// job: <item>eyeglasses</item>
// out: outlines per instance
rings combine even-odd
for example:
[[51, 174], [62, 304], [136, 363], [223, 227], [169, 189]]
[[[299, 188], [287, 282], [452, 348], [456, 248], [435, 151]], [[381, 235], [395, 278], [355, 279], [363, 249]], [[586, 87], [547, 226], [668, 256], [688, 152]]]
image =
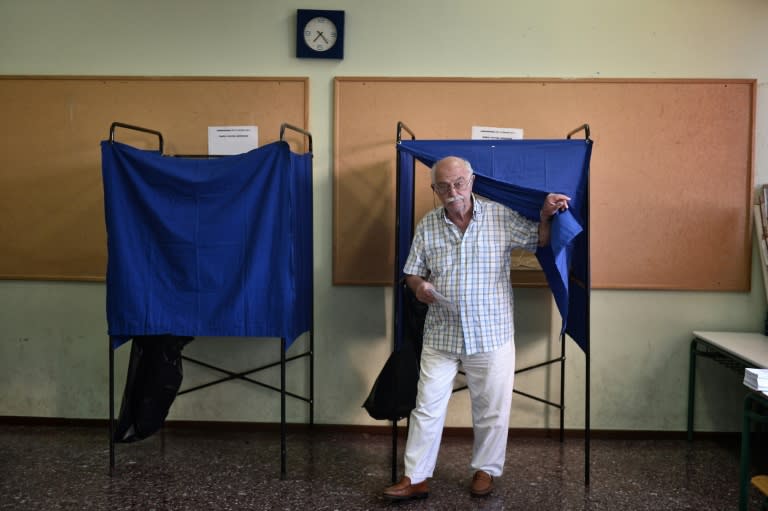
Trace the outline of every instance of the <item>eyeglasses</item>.
[[466, 181], [463, 177], [459, 179], [453, 183], [436, 183], [432, 185], [434, 191], [439, 194], [442, 195], [446, 194], [450, 192], [452, 188], [458, 192], [464, 191], [467, 187], [468, 188], [472, 180], [472, 176], [470, 179]]

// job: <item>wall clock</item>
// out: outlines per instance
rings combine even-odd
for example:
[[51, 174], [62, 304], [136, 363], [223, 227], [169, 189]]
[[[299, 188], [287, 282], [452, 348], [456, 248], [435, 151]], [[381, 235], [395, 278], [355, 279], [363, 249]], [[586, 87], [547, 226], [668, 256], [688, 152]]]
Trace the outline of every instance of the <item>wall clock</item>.
[[321, 10], [297, 9], [296, 41], [296, 57], [301, 58], [343, 59], [344, 43], [344, 11], [332, 10]]

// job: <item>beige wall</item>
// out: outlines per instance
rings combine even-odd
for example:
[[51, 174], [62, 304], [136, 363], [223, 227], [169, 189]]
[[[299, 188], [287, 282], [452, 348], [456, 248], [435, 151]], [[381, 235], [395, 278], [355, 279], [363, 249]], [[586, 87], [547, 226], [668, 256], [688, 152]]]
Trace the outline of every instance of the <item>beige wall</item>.
[[[756, 183], [768, 182], [768, 114], [766, 33], [768, 6], [767, 0], [536, 1], [484, 0], [348, 0], [303, 2], [259, 0], [187, 0], [135, 1], [73, 0], [68, 2], [0, 0], [0, 74], [309, 76], [310, 80], [310, 128], [314, 137], [315, 213], [316, 422], [331, 424], [375, 424], [360, 407], [390, 348], [390, 290], [376, 287], [335, 287], [331, 285], [332, 135], [332, 80], [337, 76], [610, 77], [755, 78], [759, 81], [756, 144]], [[750, 293], [594, 291], [592, 295], [592, 427], [598, 429], [684, 430], [689, 342], [691, 330], [761, 330], [767, 305], [759, 267], [754, 263]], [[107, 348], [103, 284], [0, 281], [0, 415], [87, 418], [107, 416]], [[170, 418], [199, 420], [278, 421], [278, 396], [249, 385], [233, 383], [178, 398]], [[344, 61], [307, 61], [294, 58], [294, 10], [308, 7], [346, 10], [347, 38]], [[740, 398], [744, 391], [736, 374], [703, 362], [697, 425], [703, 430], [734, 431], [739, 427]], [[549, 341], [554, 322], [546, 290], [520, 290], [517, 295], [518, 363], [537, 362], [559, 350], [557, 341]], [[278, 353], [276, 341], [245, 339], [200, 339], [186, 350], [242, 370]], [[568, 341], [566, 426], [583, 427], [584, 355]], [[512, 427], [556, 427], [556, 412], [524, 398], [515, 397]], [[519, 389], [556, 399], [557, 375], [543, 371], [518, 377]], [[470, 425], [466, 393], [453, 398], [448, 426]], [[291, 388], [305, 389], [306, 375], [300, 363], [288, 372]], [[117, 390], [122, 388], [128, 347], [118, 351]], [[306, 406], [289, 402], [288, 419], [304, 421]], [[201, 381], [209, 373], [185, 365], [187, 384]], [[276, 384], [276, 371], [267, 377]]]

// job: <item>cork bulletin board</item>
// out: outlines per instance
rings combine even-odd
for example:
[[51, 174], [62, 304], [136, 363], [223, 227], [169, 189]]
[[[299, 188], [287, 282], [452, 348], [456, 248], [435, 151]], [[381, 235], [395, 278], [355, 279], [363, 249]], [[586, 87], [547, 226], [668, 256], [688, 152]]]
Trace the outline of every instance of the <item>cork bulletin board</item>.
[[[588, 123], [594, 143], [590, 176], [590, 241], [592, 288], [742, 291], [749, 290], [751, 265], [751, 217], [756, 81], [751, 79], [524, 79], [337, 77], [335, 81], [333, 259], [333, 279], [335, 285], [391, 285], [393, 276], [396, 133], [397, 122], [402, 122], [420, 139], [470, 139], [472, 126], [523, 128], [525, 139], [565, 138], [570, 131]], [[435, 205], [426, 171], [417, 173], [416, 219]]]
[[[106, 239], [102, 191], [100, 141], [109, 139], [110, 124], [118, 122], [159, 131], [163, 134], [165, 154], [207, 155], [208, 126], [256, 125], [260, 146], [280, 139], [280, 126], [285, 122], [306, 131], [308, 122], [308, 79], [300, 77], [282, 78], [243, 77], [90, 77], [2, 76], [0, 80], [0, 107], [4, 120], [0, 130], [0, 279], [13, 279], [99, 281], [104, 279], [106, 267]], [[158, 149], [158, 138], [130, 130], [116, 130], [115, 140], [146, 149]], [[299, 133], [286, 131], [285, 139], [297, 153], [306, 151], [306, 142]]]

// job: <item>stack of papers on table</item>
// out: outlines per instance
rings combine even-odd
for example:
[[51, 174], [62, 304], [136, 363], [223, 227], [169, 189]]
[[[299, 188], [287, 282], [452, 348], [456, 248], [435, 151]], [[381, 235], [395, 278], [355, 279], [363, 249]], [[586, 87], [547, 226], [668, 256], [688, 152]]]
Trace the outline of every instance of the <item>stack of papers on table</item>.
[[768, 391], [768, 369], [746, 368], [744, 376], [744, 385], [752, 389], [765, 392]]

